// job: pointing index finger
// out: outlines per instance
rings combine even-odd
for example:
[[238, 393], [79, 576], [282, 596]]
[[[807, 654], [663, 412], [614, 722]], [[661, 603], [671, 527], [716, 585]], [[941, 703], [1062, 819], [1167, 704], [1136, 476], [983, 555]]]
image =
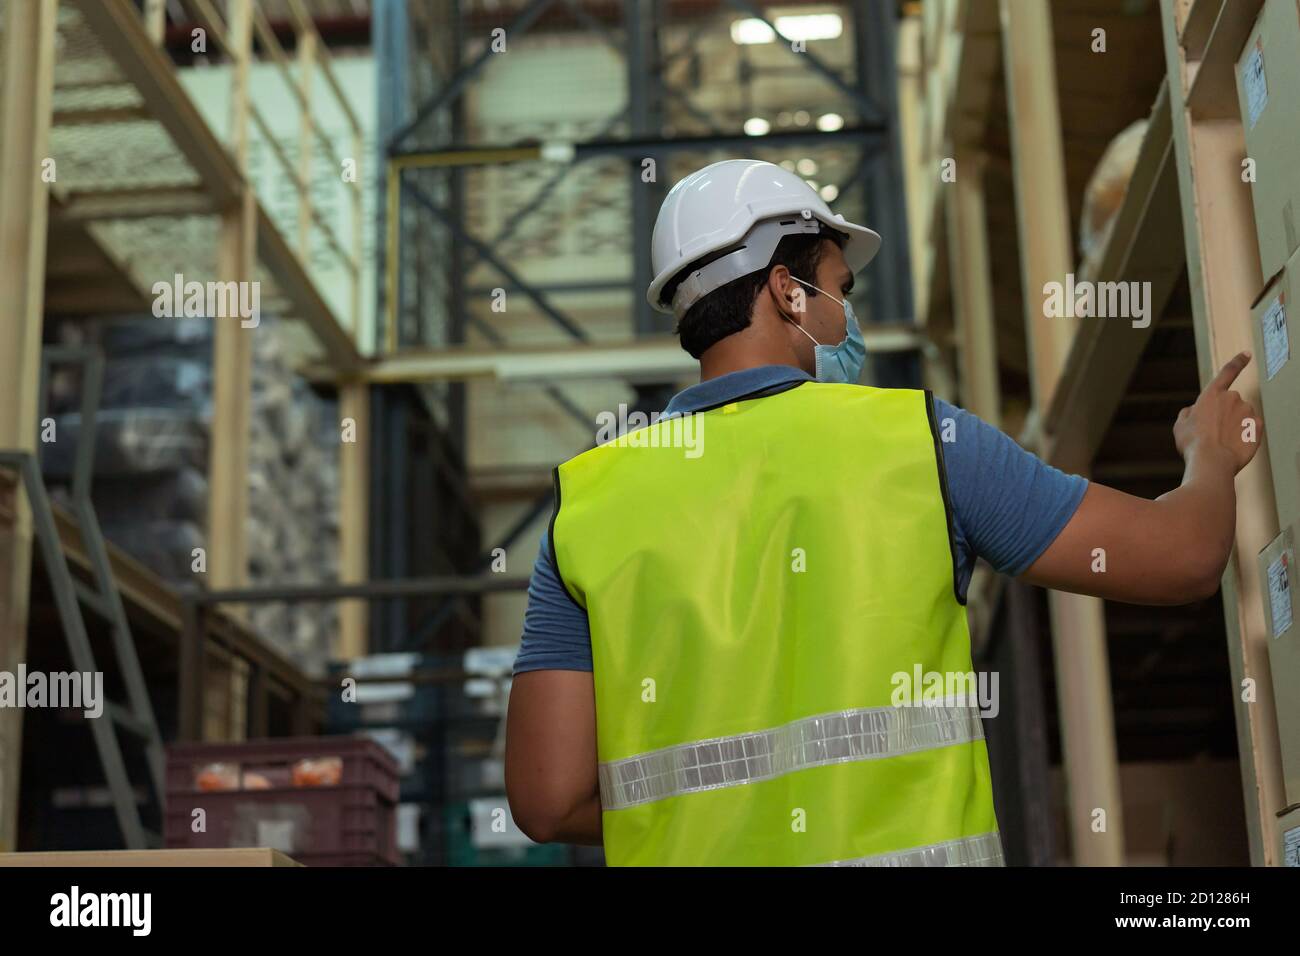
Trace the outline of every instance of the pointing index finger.
[[1230, 387], [1243, 369], [1248, 365], [1251, 355], [1249, 351], [1242, 351], [1227, 362], [1206, 387], [1206, 391], [1224, 391]]

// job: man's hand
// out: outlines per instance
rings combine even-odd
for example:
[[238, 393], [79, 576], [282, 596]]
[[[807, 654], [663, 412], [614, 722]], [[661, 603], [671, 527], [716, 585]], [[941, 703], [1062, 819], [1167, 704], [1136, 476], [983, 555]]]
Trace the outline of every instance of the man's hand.
[[1040, 586], [1138, 604], [1182, 604], [1210, 597], [1216, 590], [1235, 541], [1235, 474], [1254, 458], [1260, 437], [1256, 411], [1229, 387], [1251, 359], [1244, 351], [1228, 362], [1205, 388], [1193, 405], [1181, 411], [1174, 426], [1175, 443], [1186, 464], [1182, 485], [1151, 502], [1093, 482], [1067, 526], [1021, 577]]
[[[1228, 455], [1232, 463], [1234, 476], [1252, 460], [1258, 448], [1259, 421], [1254, 408], [1230, 387], [1251, 359], [1250, 352], [1241, 352], [1228, 362], [1206, 386], [1194, 404], [1181, 409], [1173, 429], [1176, 446], [1185, 461], [1190, 461], [1190, 456], [1204, 454], [1211, 456]], [[1253, 433], [1250, 441], [1244, 440], [1248, 427]]]

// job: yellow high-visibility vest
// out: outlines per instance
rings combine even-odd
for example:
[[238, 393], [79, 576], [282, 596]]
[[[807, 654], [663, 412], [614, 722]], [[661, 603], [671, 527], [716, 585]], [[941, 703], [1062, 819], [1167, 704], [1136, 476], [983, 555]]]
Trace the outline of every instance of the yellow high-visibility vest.
[[916, 674], [971, 675], [973, 668], [965, 611], [956, 595], [952, 528], [933, 402], [927, 392], [807, 382], [776, 394], [738, 400], [682, 420], [669, 418], [586, 452], [556, 468], [556, 507], [550, 530], [555, 563], [568, 594], [587, 612], [591, 633], [605, 852], [610, 865], [1003, 865], [978, 702], [970, 698], [900, 704], [898, 690]]

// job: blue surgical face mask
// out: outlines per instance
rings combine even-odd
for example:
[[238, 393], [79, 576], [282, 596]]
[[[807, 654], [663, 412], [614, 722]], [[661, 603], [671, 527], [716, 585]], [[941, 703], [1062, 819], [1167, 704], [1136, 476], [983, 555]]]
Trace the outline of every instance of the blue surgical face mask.
[[820, 292], [843, 307], [846, 325], [846, 336], [837, 346], [819, 344], [802, 326], [796, 323], [796, 327], [814, 343], [816, 378], [818, 382], [856, 384], [862, 372], [866, 355], [865, 344], [851, 304], [846, 300], [841, 300], [803, 280], [790, 276], [796, 281]]

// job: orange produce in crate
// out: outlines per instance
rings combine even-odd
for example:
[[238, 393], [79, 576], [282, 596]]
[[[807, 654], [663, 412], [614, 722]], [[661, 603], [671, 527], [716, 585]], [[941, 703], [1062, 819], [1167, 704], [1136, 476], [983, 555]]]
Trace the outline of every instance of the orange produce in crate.
[[294, 764], [292, 770], [292, 781], [294, 786], [305, 787], [335, 786], [341, 782], [342, 760], [336, 757], [324, 757], [326, 758], [303, 759]]

